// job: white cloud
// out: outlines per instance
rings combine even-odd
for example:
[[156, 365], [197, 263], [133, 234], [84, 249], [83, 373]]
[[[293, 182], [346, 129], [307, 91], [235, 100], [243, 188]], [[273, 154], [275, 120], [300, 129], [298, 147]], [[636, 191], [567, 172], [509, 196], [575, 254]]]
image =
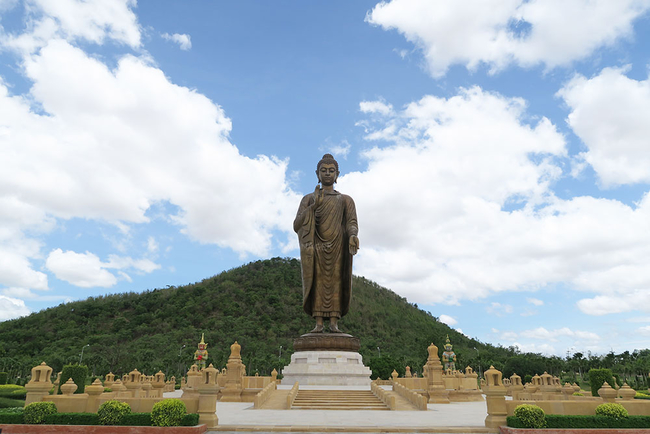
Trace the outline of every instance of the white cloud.
[[392, 105], [386, 103], [382, 101], [362, 101], [360, 104], [360, 111], [363, 113], [377, 113], [383, 115], [388, 115], [392, 113], [393, 109]]
[[486, 307], [486, 311], [491, 314], [498, 316], [502, 316], [505, 314], [509, 314], [513, 312], [513, 308], [511, 305], [503, 304], [496, 302], [492, 302], [490, 306]]
[[422, 50], [431, 73], [435, 77], [443, 76], [451, 65], [460, 64], [472, 70], [483, 64], [487, 64], [492, 72], [498, 71], [513, 63], [526, 67], [543, 64], [548, 68], [564, 65], [587, 57], [600, 47], [612, 45], [624, 38], [630, 38], [633, 33], [633, 22], [650, 8], [648, 0], [595, 1], [589, 0], [507, 0], [492, 2], [477, 0], [461, 2], [453, 0], [393, 0], [389, 2], [382, 1], [368, 13], [366, 20], [385, 29], [395, 29]]
[[520, 352], [529, 353], [535, 353], [547, 355], [552, 355], [557, 354], [554, 346], [547, 343], [538, 344], [534, 343], [528, 344], [522, 344], [515, 342], [511, 345], [518, 348]]
[[582, 344], [596, 343], [600, 341], [600, 336], [595, 333], [591, 332], [576, 330], [577, 331], [572, 330], [567, 327], [551, 330], [549, 330], [543, 327], [536, 327], [538, 328], [523, 331], [518, 333], [512, 332], [506, 332], [501, 335], [502, 339], [509, 340], [513, 340], [520, 338], [546, 341], [547, 342], [558, 342], [560, 338], [564, 338], [566, 337], [574, 339]]
[[650, 154], [648, 150], [648, 139], [650, 135], [650, 123], [647, 118], [650, 111], [650, 79], [639, 81], [625, 77], [625, 69], [604, 68], [599, 75], [589, 79], [578, 75], [568, 82], [558, 93], [571, 109], [568, 120], [569, 125], [589, 149], [579, 156], [591, 165], [604, 185], [611, 186], [643, 182], [650, 183]]
[[26, 306], [23, 300], [13, 298], [2, 295], [0, 295], [0, 321], [4, 321], [28, 315], [31, 313], [29, 309]]
[[636, 329], [636, 332], [639, 334], [646, 336], [650, 336], [650, 326], [644, 326]]
[[[46, 261], [46, 268], [55, 274], [57, 278], [64, 280], [76, 286], [88, 288], [93, 287], [111, 287], [117, 283], [117, 278], [108, 269], [114, 269], [119, 270], [132, 269], [140, 273], [150, 273], [162, 267], [148, 259], [134, 259], [130, 257], [122, 257], [115, 255], [109, 255], [109, 262], [103, 262], [94, 254], [89, 252], [83, 253], [78, 253], [71, 251], [64, 252], [60, 249], [55, 249], [49, 255]], [[118, 275], [131, 282], [130, 276], [123, 271], [118, 271]]]
[[19, 34], [0, 35], [0, 45], [15, 49], [25, 53], [31, 53], [47, 44], [50, 39], [57, 38], [63, 38], [69, 41], [84, 40], [99, 44], [103, 44], [107, 38], [128, 45], [133, 48], [138, 48], [141, 44], [139, 23], [131, 8], [136, 4], [136, 0], [27, 0], [26, 31]]
[[153, 254], [157, 253], [159, 249], [159, 245], [158, 243], [153, 236], [149, 236], [147, 242], [147, 250], [149, 254]]
[[439, 321], [450, 326], [456, 325], [458, 321], [454, 318], [448, 315], [443, 314], [439, 316]]
[[529, 303], [534, 305], [536, 306], [540, 306], [544, 305], [544, 302], [542, 300], [534, 298], [526, 298], [526, 299]]
[[[413, 302], [425, 304], [440, 303], [456, 304], [461, 300], [477, 300], [502, 291], [534, 291], [562, 281], [569, 288], [625, 300], [619, 304], [606, 299], [598, 309], [645, 309], [650, 303], [633, 303], [635, 294], [650, 291], [650, 195], [631, 207], [618, 201], [584, 196], [564, 200], [556, 197], [550, 187], [563, 175], [560, 165], [568, 160], [564, 138], [547, 119], [534, 117], [526, 112], [526, 102], [517, 98], [509, 98], [474, 87], [449, 98], [425, 97], [386, 117], [365, 119], [366, 139], [377, 144], [364, 153], [369, 165], [365, 171], [349, 173], [339, 180], [338, 189], [356, 199], [362, 247], [355, 261], [356, 274], [373, 276], [381, 285], [392, 288]], [[578, 307], [588, 312], [583, 301]]]
[[170, 35], [169, 33], [164, 33], [160, 35], [164, 38], [164, 39], [178, 44], [181, 50], [190, 50], [192, 46], [191, 39], [190, 35], [185, 34], [181, 34], [175, 33]]
[[[7, 87], [0, 83], [0, 158], [5, 169], [0, 172], [0, 184], [8, 187], [0, 193], [0, 203], [11, 203], [11, 210], [19, 210], [26, 219], [22, 222], [9, 215], [5, 238], [0, 228], [0, 268], [7, 267], [6, 273], [0, 273], [0, 285], [35, 289], [48, 287], [46, 275], [32, 269], [30, 259], [38, 259], [40, 244], [26, 253], [25, 247], [17, 248], [25, 238], [23, 231], [37, 229], [47, 233], [58, 219], [81, 218], [108, 221], [127, 230], [131, 223], [148, 223], [147, 211], [153, 204], [169, 202], [180, 212], [168, 217], [191, 239], [232, 249], [242, 255], [266, 256], [272, 247], [272, 232], [278, 229], [294, 240], [291, 224], [299, 198], [288, 186], [285, 177], [287, 161], [261, 155], [253, 159], [243, 156], [227, 139], [232, 124], [221, 108], [201, 94], [170, 82], [161, 71], [139, 58], [124, 56], [113, 71], [61, 39], [49, 41], [37, 54], [26, 58], [24, 64], [27, 78], [33, 82], [29, 98], [11, 95]], [[87, 285], [110, 286], [116, 277], [104, 269], [99, 275], [68, 277]], [[142, 272], [150, 272], [158, 266], [145, 260], [133, 260], [131, 267]], [[37, 113], [29, 100], [44, 110], [45, 114]]]
[[70, 251], [63, 252], [61, 249], [55, 249], [49, 255], [46, 262], [46, 268], [50, 271], [55, 274], [57, 278], [63, 280], [76, 286], [87, 288], [96, 287], [111, 287], [117, 283], [117, 278], [111, 273], [105, 269], [106, 264], [102, 263], [97, 256], [89, 252], [83, 253], [78, 253]]

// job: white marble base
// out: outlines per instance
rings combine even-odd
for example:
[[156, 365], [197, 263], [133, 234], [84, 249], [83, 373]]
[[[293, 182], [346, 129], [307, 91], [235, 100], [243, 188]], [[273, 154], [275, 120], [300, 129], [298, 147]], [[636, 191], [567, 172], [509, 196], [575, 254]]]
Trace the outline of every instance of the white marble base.
[[358, 352], [335, 351], [300, 351], [294, 353], [291, 358], [291, 363], [282, 370], [283, 377], [281, 385], [293, 385], [296, 381], [303, 385], [370, 385], [371, 370], [363, 364], [362, 357]]

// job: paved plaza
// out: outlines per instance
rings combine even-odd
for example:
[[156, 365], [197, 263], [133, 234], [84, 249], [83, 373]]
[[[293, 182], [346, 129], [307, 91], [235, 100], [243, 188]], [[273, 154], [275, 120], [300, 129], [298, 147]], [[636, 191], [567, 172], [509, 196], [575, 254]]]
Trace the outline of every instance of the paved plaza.
[[[467, 433], [496, 432], [485, 428], [484, 423], [487, 413], [485, 401], [475, 402], [440, 404], [428, 404], [428, 411], [383, 411], [371, 410], [349, 411], [317, 410], [253, 410], [253, 403], [217, 402], [217, 415], [219, 419], [219, 427], [208, 432], [214, 433], [243, 432], [272, 432], [276, 434], [284, 432], [334, 432], [338, 433], [353, 432], [408, 432]], [[303, 386], [303, 390], [368, 390], [368, 387], [358, 386]], [[165, 397], [180, 397], [181, 391], [165, 393]], [[290, 387], [281, 385], [277, 389], [290, 389]]]

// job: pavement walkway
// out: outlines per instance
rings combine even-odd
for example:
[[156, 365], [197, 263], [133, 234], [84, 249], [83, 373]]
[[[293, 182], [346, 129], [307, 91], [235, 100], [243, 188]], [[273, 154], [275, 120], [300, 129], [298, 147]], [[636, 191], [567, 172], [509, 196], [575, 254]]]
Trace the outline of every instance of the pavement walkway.
[[[497, 432], [486, 428], [484, 423], [487, 413], [485, 401], [475, 402], [440, 404], [428, 404], [428, 411], [388, 411], [368, 410], [346, 411], [322, 410], [273, 410], [253, 409], [253, 403], [234, 403], [218, 402], [216, 412], [220, 426], [208, 432], [213, 433], [271, 432], [275, 434], [282, 433], [308, 432], [339, 433], [353, 432], [357, 433], [390, 432], [478, 433]], [[301, 386], [302, 389], [323, 390], [327, 389], [368, 390], [366, 386]], [[181, 391], [165, 393], [165, 397], [180, 397]], [[291, 387], [280, 385], [279, 390]]]

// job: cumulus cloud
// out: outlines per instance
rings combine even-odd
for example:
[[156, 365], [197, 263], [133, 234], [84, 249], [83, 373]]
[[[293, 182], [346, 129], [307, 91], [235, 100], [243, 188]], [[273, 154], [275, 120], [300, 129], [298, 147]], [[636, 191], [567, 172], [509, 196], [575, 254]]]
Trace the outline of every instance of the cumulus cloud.
[[478, 0], [459, 2], [452, 0], [394, 0], [380, 2], [368, 14], [365, 20], [386, 30], [395, 29], [423, 51], [430, 72], [435, 77], [442, 77], [451, 65], [460, 64], [472, 70], [483, 64], [488, 65], [491, 72], [496, 72], [511, 64], [516, 64], [526, 67], [543, 64], [548, 68], [564, 65], [587, 57], [600, 47], [613, 45], [621, 39], [632, 37], [634, 21], [650, 9], [650, 3], [646, 0], [622, 0], [613, 2], [584, 0], [509, 0], [494, 2]]
[[180, 49], [185, 51], [190, 50], [192, 46], [191, 39], [190, 35], [184, 34], [180, 34], [176, 33], [172, 34], [166, 33], [160, 34], [164, 39], [175, 43], [179, 45]]
[[[285, 179], [287, 161], [265, 156], [246, 158], [227, 139], [232, 124], [221, 108], [204, 96], [170, 82], [161, 71], [140, 58], [124, 56], [114, 71], [63, 40], [51, 40], [38, 54], [25, 59], [25, 74], [34, 83], [29, 94], [47, 114], [37, 114], [27, 98], [11, 95], [7, 87], [0, 84], [0, 155], [7, 168], [0, 173], [0, 184], [6, 186], [0, 197], [16, 209], [37, 209], [34, 218], [41, 226], [49, 218], [66, 219], [76, 217], [127, 224], [148, 222], [146, 211], [154, 204], [165, 202], [175, 205], [179, 211], [170, 217], [193, 240], [233, 249], [240, 254], [266, 255], [272, 247], [272, 231], [279, 229], [291, 234], [292, 214], [299, 197], [288, 188]], [[46, 280], [41, 272], [31, 272], [29, 286], [4, 277], [2, 284], [35, 288]], [[99, 286], [110, 286], [112, 280], [105, 271], [98, 276]], [[25, 254], [14, 259], [24, 265], [13, 270], [31, 270]], [[150, 273], [152, 264], [141, 263], [135, 267]]]
[[544, 305], [544, 302], [542, 300], [534, 298], [526, 298], [527, 301], [535, 306], [540, 306]]
[[0, 45], [26, 53], [31, 53], [46, 45], [51, 38], [61, 38], [71, 41], [82, 40], [100, 44], [109, 39], [137, 49], [141, 44], [140, 26], [132, 9], [136, 4], [136, 0], [27, 0], [26, 28], [24, 32], [16, 34], [0, 34]]
[[[150, 273], [160, 268], [160, 265], [148, 259], [134, 259], [130, 257], [122, 257], [115, 255], [109, 255], [109, 262], [103, 262], [94, 254], [89, 252], [81, 253], [70, 251], [64, 252], [60, 249], [55, 249], [49, 254], [45, 265], [47, 269], [55, 274], [57, 278], [68, 282], [76, 286], [88, 288], [93, 287], [111, 287], [117, 283], [117, 278], [107, 269], [114, 269], [119, 270], [132, 269], [140, 273]], [[123, 271], [118, 271], [118, 275], [131, 282], [130, 276]]]
[[364, 153], [368, 163], [366, 171], [350, 173], [340, 179], [339, 190], [351, 195], [357, 203], [363, 247], [355, 260], [356, 273], [373, 276], [380, 284], [392, 288], [417, 303], [457, 303], [461, 300], [477, 300], [502, 291], [533, 291], [558, 282], [565, 282], [567, 287], [612, 299], [598, 298], [595, 307], [584, 301], [577, 306], [587, 314], [642, 309], [650, 303], [633, 303], [638, 294], [650, 292], [650, 195], [631, 207], [618, 201], [584, 196], [563, 200], [553, 195], [552, 186], [563, 175], [560, 165], [568, 160], [564, 138], [550, 121], [527, 113], [525, 100], [509, 98], [474, 87], [447, 98], [427, 96], [386, 117], [364, 119], [367, 140], [374, 145]]
[[486, 311], [491, 314], [498, 316], [502, 316], [506, 314], [509, 314], [513, 312], [513, 306], [506, 304], [502, 304], [497, 302], [493, 302], [489, 305], [491, 306], [486, 307]]
[[26, 306], [23, 300], [13, 298], [2, 295], [0, 295], [0, 321], [3, 321], [24, 316], [29, 315], [31, 312]]
[[458, 323], [458, 321], [454, 318], [448, 315], [443, 314], [439, 316], [439, 321], [450, 326], [452, 326]]
[[568, 123], [589, 150], [579, 155], [585, 162], [591, 165], [604, 186], [609, 187], [623, 184], [646, 183], [650, 182], [650, 155], [648, 151], [648, 142], [650, 135], [650, 123], [647, 118], [650, 111], [650, 78], [642, 81], [631, 79], [625, 76], [626, 69], [605, 68], [596, 77], [588, 78], [578, 74], [557, 93], [572, 110], [568, 117]]
[[[543, 327], [539, 327], [537, 328], [523, 331], [519, 333], [508, 332], [507, 337], [511, 340], [518, 338], [516, 337], [522, 338], [546, 341], [549, 342], [558, 342], [559, 339], [563, 337], [569, 337], [581, 342], [594, 343], [600, 341], [600, 336], [595, 333], [591, 332], [576, 330], [572, 330], [566, 327], [552, 330], [549, 330]], [[502, 337], [507, 335], [503, 334]]]

